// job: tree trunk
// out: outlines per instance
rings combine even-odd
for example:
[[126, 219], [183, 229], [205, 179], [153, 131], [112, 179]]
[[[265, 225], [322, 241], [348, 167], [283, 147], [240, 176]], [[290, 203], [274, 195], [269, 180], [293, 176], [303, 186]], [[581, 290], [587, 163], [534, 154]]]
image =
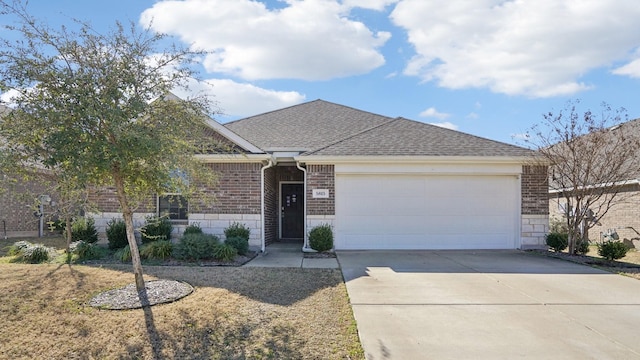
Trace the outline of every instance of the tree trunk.
[[134, 233], [133, 217], [133, 213], [129, 205], [124, 186], [124, 180], [120, 172], [117, 169], [113, 171], [113, 176], [116, 186], [117, 195], [122, 212], [125, 224], [128, 243], [130, 248], [132, 263], [137, 291], [140, 292], [145, 289], [145, 285], [143, 277], [143, 271], [138, 248]]
[[72, 231], [71, 216], [67, 213], [65, 216], [65, 228], [66, 248], [67, 260], [67, 264], [71, 264], [72, 255], [70, 250], [70, 246], [72, 237]]

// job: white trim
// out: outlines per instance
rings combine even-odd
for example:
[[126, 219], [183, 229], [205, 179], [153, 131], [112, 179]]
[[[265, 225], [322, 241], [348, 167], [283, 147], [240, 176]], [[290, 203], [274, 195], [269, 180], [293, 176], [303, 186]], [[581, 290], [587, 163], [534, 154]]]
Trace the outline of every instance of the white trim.
[[[583, 186], [578, 187], [579, 190], [586, 189], [604, 188], [611, 187], [624, 186], [629, 185], [640, 184], [640, 179], [629, 179], [631, 180], [626, 180], [609, 183], [602, 183], [593, 185]], [[567, 192], [571, 192], [576, 188], [570, 187], [569, 188], [555, 189], [550, 189], [548, 193], [553, 194]]]
[[[282, 184], [305, 184], [304, 181], [280, 181], [278, 185], [278, 238], [283, 240], [282, 233], [282, 222], [283, 216], [282, 211]], [[302, 197], [304, 202], [303, 204], [306, 211], [306, 192]], [[306, 234], [303, 234], [303, 237], [306, 238]], [[306, 213], [304, 221], [306, 222]]]
[[303, 197], [304, 201], [303, 206], [303, 246], [302, 250], [307, 252], [314, 251], [310, 247], [308, 242], [307, 221], [307, 215], [308, 217], [307, 208], [307, 169], [301, 166], [300, 162], [296, 162], [296, 167], [303, 172], [303, 178], [304, 182], [303, 189]]
[[261, 149], [251, 143], [238, 135], [221, 124], [214, 120], [209, 117], [205, 118], [205, 123], [219, 134], [227, 139], [243, 148], [252, 153], [265, 153]]
[[197, 159], [205, 163], [252, 163], [259, 162], [268, 161], [272, 159], [272, 155], [268, 154], [200, 154], [198, 155], [194, 155], [196, 159]]

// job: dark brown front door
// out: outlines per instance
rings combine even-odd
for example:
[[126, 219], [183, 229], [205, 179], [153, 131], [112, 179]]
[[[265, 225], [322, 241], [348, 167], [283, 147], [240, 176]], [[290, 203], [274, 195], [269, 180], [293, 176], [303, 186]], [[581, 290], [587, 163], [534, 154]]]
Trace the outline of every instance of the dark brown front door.
[[304, 238], [304, 195], [303, 184], [283, 184], [281, 186], [281, 238], [286, 239], [300, 239]]

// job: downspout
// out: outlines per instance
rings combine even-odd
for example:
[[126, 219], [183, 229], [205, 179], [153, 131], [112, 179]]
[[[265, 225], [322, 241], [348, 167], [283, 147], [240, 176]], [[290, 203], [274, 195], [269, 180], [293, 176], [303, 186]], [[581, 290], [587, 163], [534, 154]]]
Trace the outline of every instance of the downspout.
[[302, 250], [304, 252], [308, 252], [313, 251], [309, 247], [308, 241], [307, 226], [307, 170], [301, 166], [299, 161], [296, 161], [296, 167], [303, 172], [304, 176], [304, 183], [303, 187], [304, 195], [304, 202], [303, 206], [304, 216], [303, 228], [304, 234], [304, 244]]
[[266, 249], [265, 228], [265, 170], [275, 165], [275, 163], [271, 157], [267, 164], [261, 168], [261, 252], [264, 253]]

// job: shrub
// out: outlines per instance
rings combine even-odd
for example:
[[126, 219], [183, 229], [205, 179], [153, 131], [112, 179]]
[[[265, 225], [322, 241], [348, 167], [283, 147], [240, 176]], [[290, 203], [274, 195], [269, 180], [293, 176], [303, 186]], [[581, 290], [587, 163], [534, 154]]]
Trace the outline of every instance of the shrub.
[[214, 247], [213, 252], [213, 257], [218, 260], [225, 261], [233, 261], [237, 253], [237, 249], [232, 246], [227, 244], [218, 244]]
[[114, 258], [122, 262], [127, 262], [131, 261], [131, 251], [129, 245], [126, 245], [126, 246], [117, 250], [114, 254]]
[[185, 229], [183, 235], [194, 234], [202, 234], [203, 232], [203, 231], [199, 225], [200, 224], [190, 224], [192, 225], [188, 225]]
[[622, 242], [614, 241], [606, 241], [601, 244], [598, 244], [598, 254], [603, 257], [610, 261], [618, 259], [625, 257], [629, 249], [627, 245]]
[[121, 219], [111, 219], [107, 224], [106, 233], [109, 244], [109, 249], [119, 249], [124, 247], [128, 245], [128, 242], [126, 232], [126, 227], [125, 222]]
[[577, 243], [576, 249], [576, 253], [579, 254], [584, 255], [588, 253], [590, 251], [589, 246], [589, 242], [585, 240], [582, 240]]
[[159, 240], [167, 240], [171, 239], [171, 234], [173, 227], [170, 220], [167, 217], [149, 216], [146, 219], [146, 224], [141, 230], [141, 239], [143, 244]]
[[55, 249], [47, 247], [42, 244], [32, 244], [26, 241], [20, 241], [15, 243], [11, 246], [9, 250], [9, 254], [15, 256], [15, 260], [19, 262], [31, 263], [33, 264], [47, 262], [56, 255]]
[[98, 259], [102, 257], [102, 253], [97, 245], [93, 243], [88, 243], [84, 241], [79, 241], [71, 244], [70, 249], [72, 253], [78, 256], [78, 260], [85, 260]]
[[556, 252], [559, 252], [567, 248], [568, 243], [568, 234], [552, 232], [546, 235], [546, 244], [550, 247]]
[[250, 237], [250, 229], [244, 224], [236, 222], [232, 222], [230, 226], [224, 229], [225, 238], [239, 237], [248, 241]]
[[98, 240], [98, 236], [97, 231], [95, 227], [95, 223], [94, 219], [90, 217], [88, 218], [81, 217], [73, 221], [71, 231], [71, 238], [72, 242], [83, 241], [87, 243], [96, 243]]
[[142, 246], [140, 252], [141, 257], [149, 259], [157, 259], [164, 260], [172, 256], [173, 249], [173, 245], [171, 241], [167, 240], [162, 240], [149, 243]]
[[330, 225], [326, 224], [322, 224], [311, 229], [309, 236], [309, 244], [311, 248], [319, 252], [322, 252], [330, 250], [333, 248], [333, 233]]
[[224, 243], [231, 246], [236, 250], [237, 254], [244, 255], [248, 252], [249, 245], [247, 240], [243, 238], [239, 237], [231, 237], [226, 239]]
[[174, 255], [176, 258], [188, 260], [197, 260], [211, 258], [213, 257], [214, 248], [220, 243], [219, 239], [217, 236], [209, 234], [187, 234], [182, 237], [179, 242], [174, 248]]

